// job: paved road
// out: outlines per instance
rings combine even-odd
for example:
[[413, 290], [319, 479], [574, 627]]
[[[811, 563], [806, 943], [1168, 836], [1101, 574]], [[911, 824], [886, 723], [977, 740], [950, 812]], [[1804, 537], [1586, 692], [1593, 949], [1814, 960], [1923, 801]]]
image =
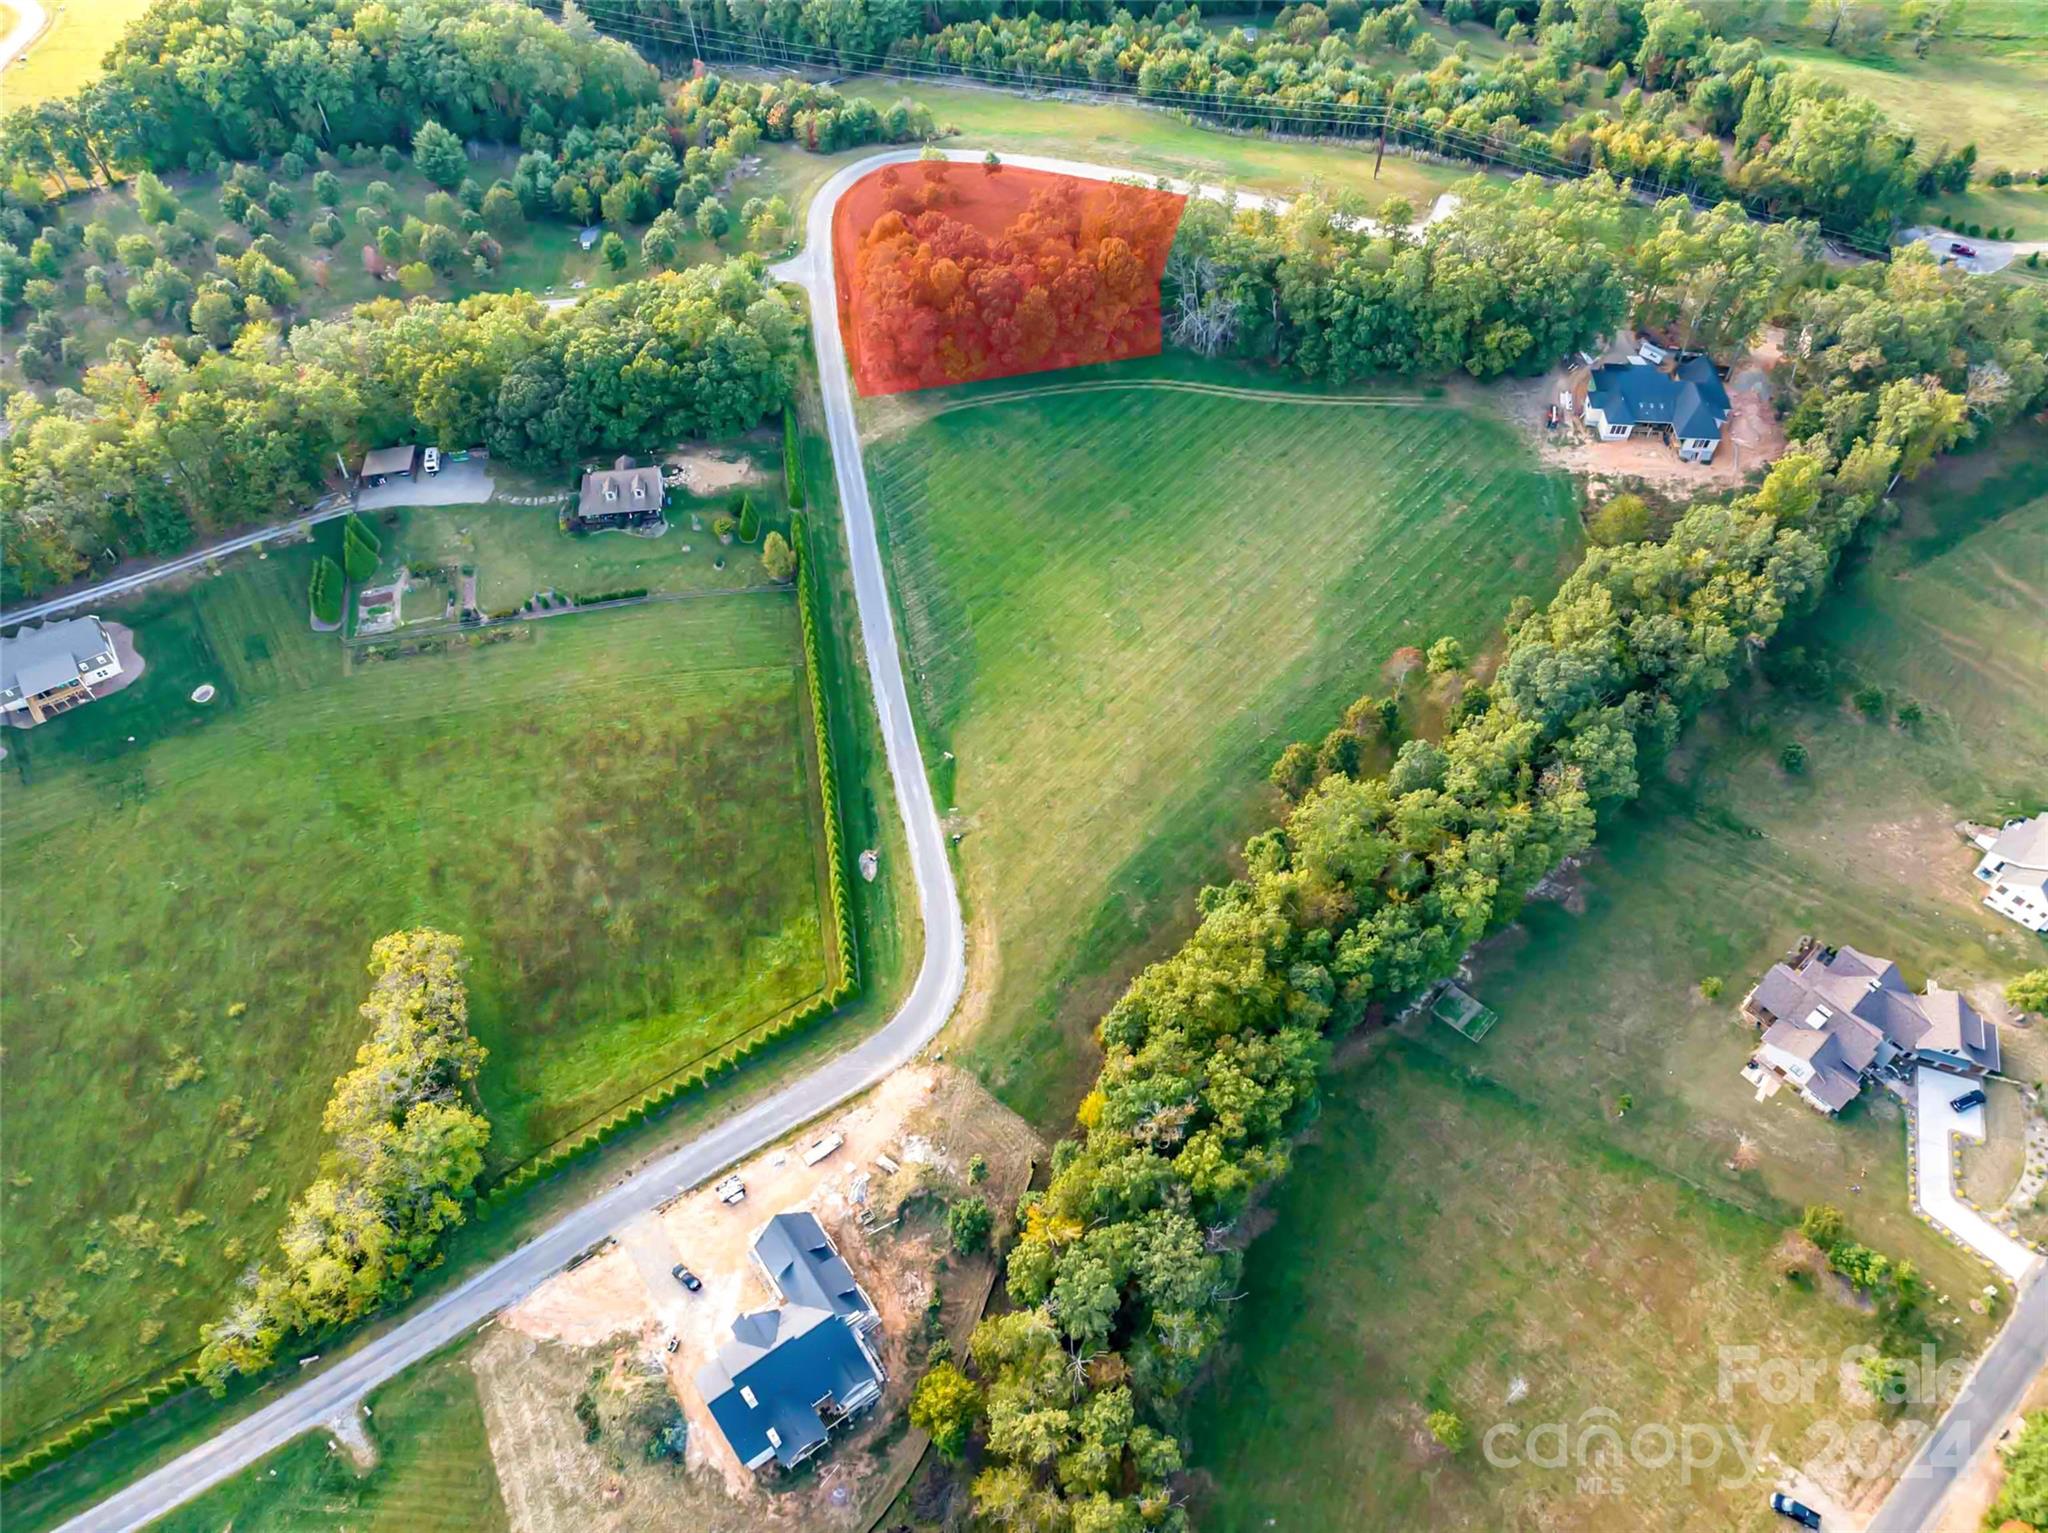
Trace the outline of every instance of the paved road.
[[48, 22], [44, 7], [35, 0], [10, 0], [10, 7], [17, 14], [14, 23], [6, 35], [0, 38], [0, 70], [15, 62], [42, 33]]
[[[642, 1169], [557, 1222], [536, 1239], [416, 1310], [394, 1329], [285, 1392], [267, 1406], [64, 1525], [62, 1533], [128, 1533], [349, 1408], [368, 1391], [525, 1296], [579, 1252], [689, 1184], [695, 1184], [877, 1082], [911, 1059], [948, 1019], [964, 986], [964, 932], [952, 869], [914, 730], [854, 421], [828, 259], [795, 263], [794, 279], [810, 285], [835, 463], [874, 698], [909, 847], [925, 935], [924, 957], [909, 997], [882, 1029], [799, 1080]], [[833, 199], [851, 177], [841, 174], [815, 202], [810, 221], [812, 249], [827, 250]]]
[[0, 627], [31, 621], [127, 594], [155, 582], [198, 568], [210, 561], [287, 535], [303, 532], [320, 523], [346, 514], [352, 508], [347, 496], [328, 495], [302, 515], [221, 541], [178, 557], [93, 586], [0, 613]]
[[2023, 1290], [2008, 1322], [1978, 1364], [1956, 1400], [1911, 1461], [1869, 1525], [1869, 1533], [1921, 1533], [1934, 1527], [1943, 1503], [1958, 1480], [1983, 1452], [1991, 1451], [1995, 1434], [2019, 1404], [2031, 1380], [2048, 1365], [2048, 1282], [2037, 1279]]

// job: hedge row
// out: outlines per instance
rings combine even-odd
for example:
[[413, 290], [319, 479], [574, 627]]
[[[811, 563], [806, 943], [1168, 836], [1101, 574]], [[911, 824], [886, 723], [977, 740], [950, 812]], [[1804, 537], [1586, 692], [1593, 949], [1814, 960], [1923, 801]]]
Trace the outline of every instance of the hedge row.
[[830, 897], [839, 953], [842, 985], [858, 984], [858, 960], [840, 824], [840, 801], [824, 686], [821, 642], [807, 516], [791, 512], [791, 542], [797, 557], [797, 591], [816, 752], [820, 770]]
[[10, 1486], [50, 1464], [74, 1454], [119, 1427], [139, 1417], [162, 1402], [198, 1383], [197, 1367], [190, 1365], [123, 1399], [0, 1467], [0, 1486]]
[[788, 505], [793, 512], [803, 509], [806, 504], [806, 490], [800, 440], [795, 411], [793, 405], [784, 405], [785, 482]]
[[589, 593], [578, 593], [572, 599], [577, 606], [590, 606], [614, 601], [635, 600], [646, 597], [649, 593], [649, 588], [641, 587]]
[[[557, 1174], [627, 1130], [670, 1107], [685, 1094], [705, 1088], [773, 1046], [795, 1036], [828, 1017], [859, 990], [859, 964], [841, 834], [838, 789], [825, 700], [821, 640], [805, 517], [792, 515], [791, 541], [798, 558], [798, 599], [823, 804], [829, 891], [839, 959], [838, 980], [823, 995], [718, 1059], [660, 1086], [565, 1146], [525, 1164], [474, 1202], [476, 1217], [486, 1218], [520, 1192]], [[10, 1485], [79, 1450], [198, 1382], [196, 1369], [189, 1366], [114, 1405], [0, 1467], [0, 1486]]]
[[345, 572], [351, 582], [358, 583], [368, 579], [375, 571], [382, 543], [357, 514], [352, 512], [344, 519], [342, 535]]
[[724, 1056], [655, 1089], [569, 1143], [522, 1165], [476, 1201], [477, 1216], [487, 1217], [495, 1207], [594, 1152], [621, 1133], [668, 1108], [687, 1093], [703, 1089], [762, 1052], [820, 1022], [859, 990], [858, 954], [841, 834], [837, 779], [825, 704], [821, 644], [805, 517], [792, 515], [791, 536], [798, 560], [798, 598], [823, 803], [829, 892], [839, 960], [837, 980], [825, 994]]

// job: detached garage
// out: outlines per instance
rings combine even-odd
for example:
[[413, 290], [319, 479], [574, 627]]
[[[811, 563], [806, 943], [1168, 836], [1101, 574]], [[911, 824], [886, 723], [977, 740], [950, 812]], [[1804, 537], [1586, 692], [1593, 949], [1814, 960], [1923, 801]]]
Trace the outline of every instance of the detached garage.
[[373, 486], [380, 485], [390, 478], [401, 477], [411, 478], [419, 451], [415, 446], [404, 445], [377, 449], [367, 454], [361, 467], [360, 478], [362, 482]]

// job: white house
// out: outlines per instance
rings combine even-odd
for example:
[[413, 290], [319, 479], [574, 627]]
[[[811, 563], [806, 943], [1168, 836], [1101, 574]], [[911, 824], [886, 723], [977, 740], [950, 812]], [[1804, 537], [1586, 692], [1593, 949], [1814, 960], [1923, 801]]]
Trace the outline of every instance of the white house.
[[2025, 820], [2009, 820], [1999, 832], [1979, 831], [1972, 838], [1985, 853], [1975, 869], [1975, 876], [1988, 886], [1983, 903], [2033, 932], [2048, 932], [2048, 812]]
[[93, 688], [121, 674], [122, 668], [114, 641], [96, 615], [22, 627], [13, 637], [0, 638], [0, 713], [26, 712], [32, 725], [95, 698]]

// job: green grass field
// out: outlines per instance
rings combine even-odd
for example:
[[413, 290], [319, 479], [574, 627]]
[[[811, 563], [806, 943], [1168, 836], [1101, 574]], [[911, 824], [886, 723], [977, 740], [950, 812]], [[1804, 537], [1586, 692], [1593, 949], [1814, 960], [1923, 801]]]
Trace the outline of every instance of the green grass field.
[[[132, 687], [29, 733], [8, 731], [4, 786], [9, 1054], [5, 1117], [6, 1439], [9, 1446], [189, 1348], [235, 1272], [267, 1250], [284, 1205], [318, 1160], [320, 1105], [362, 1038], [355, 1014], [374, 937], [403, 925], [437, 923], [470, 940], [472, 1025], [492, 1053], [481, 1083], [498, 1168], [522, 1159], [701, 1054], [823, 988], [822, 888], [793, 596], [780, 592], [709, 597], [514, 626], [510, 642], [375, 663], [309, 631], [304, 615], [305, 546], [102, 615], [134, 626], [148, 669]], [[221, 689], [210, 706], [188, 701], [202, 680]]]
[[1039, 1125], [1060, 1125], [1094, 1064], [1088, 1029], [1137, 963], [1186, 930], [1198, 886], [1228, 875], [1230, 851], [1275, 808], [1264, 774], [1286, 742], [1326, 730], [1354, 696], [1376, 689], [1391, 650], [1453, 632], [1476, 650], [1517, 593], [1545, 594], [1576, 544], [1569, 484], [1542, 473], [1506, 425], [1453, 407], [1325, 404], [1243, 369], [1162, 359], [1096, 375], [1137, 386], [1154, 379], [1278, 390], [1276, 399], [1131, 386], [930, 411], [994, 392], [1069, 387], [1076, 373], [881, 402], [868, 464], [885, 532], [926, 744], [942, 807], [951, 807], [975, 942], [968, 1056], [1003, 1099]]
[[1973, 223], [1984, 229], [2015, 229], [2015, 238], [2023, 241], [2048, 239], [2048, 188], [2031, 184], [2001, 188], [1977, 185], [1961, 196], [1944, 197], [1929, 203], [1921, 216], [1924, 220], [1947, 228], [1961, 230]]
[[[670, 594], [703, 594], [768, 580], [760, 567], [760, 542], [721, 544], [712, 529], [718, 516], [738, 516], [740, 493], [701, 498], [671, 491], [668, 532], [654, 539], [614, 531], [572, 537], [559, 531], [557, 507], [469, 506], [417, 507], [368, 517], [383, 546], [377, 571], [366, 584], [379, 584], [394, 577], [401, 564], [417, 579], [432, 571], [471, 567], [476, 571], [478, 603], [486, 613], [516, 607], [549, 586], [568, 596], [638, 588]], [[774, 479], [765, 477], [751, 492], [764, 529], [786, 530], [778, 465]], [[693, 515], [702, 523], [701, 531], [690, 528]]]
[[[1766, 1355], [1830, 1358], [1872, 1328], [1838, 1303], [1787, 1289], [1762, 1258], [1806, 1201], [1840, 1205], [1858, 1237], [1919, 1269], [1950, 1300], [1938, 1330], [1961, 1346], [1982, 1341], [1986, 1325], [1962, 1306], [1984, 1274], [1909, 1214], [1902, 1113], [1872, 1092], [1831, 1123], [1784, 1094], [1759, 1104], [1738, 1073], [1755, 1040], [1735, 1009], [1748, 984], [1802, 932], [1896, 956], [1913, 978], [1982, 987], [2039, 962], [2039, 941], [1982, 909], [1953, 820], [2041, 804], [2037, 763], [2048, 756], [2048, 461], [2035, 431], [2013, 434], [1997, 452], [1951, 463], [1904, 496], [1904, 522], [1786, 641], [1829, 667], [1833, 685], [1819, 698], [1754, 684], [1706, 715], [1644, 802], [1607, 829], [1571, 903], [1532, 904], [1517, 928], [1483, 948], [1471, 990], [1503, 1019], [1479, 1047], [1431, 1024], [1337, 1074], [1297, 1166], [1274, 1198], [1275, 1228], [1256, 1243], [1228, 1365], [1195, 1411], [1196, 1460], [1214, 1475], [1216, 1529], [1341, 1524], [1500, 1526], [1768, 1526], [1761, 1481], [1731, 1491], [1705, 1479], [1624, 1469], [1625, 1495], [1577, 1484], [1581, 1469], [1492, 1468], [1478, 1451], [1445, 1463], [1418, 1430], [1428, 1409], [1456, 1409], [1477, 1439], [1494, 1422], [1588, 1424], [1593, 1409], [1616, 1411], [1623, 1435], [1649, 1422], [1733, 1424], [1795, 1463], [1826, 1459], [1814, 1422], [1865, 1418], [1829, 1387], [1810, 1408], [1716, 1399], [1718, 1347], [1758, 1344]], [[1839, 694], [1868, 683], [1927, 712], [1914, 729], [1862, 719]], [[1788, 737], [1810, 746], [1807, 776], [1786, 779], [1775, 754]], [[2016, 1068], [2039, 1069], [2034, 1040], [2008, 1035]], [[1869, 1467], [1891, 1462], [1867, 1429]], [[1528, 1381], [1527, 1400], [1508, 1406], [1512, 1377]], [[1698, 984], [1712, 975], [1726, 988], [1709, 1002]]]
[[1338, 190], [1360, 191], [1373, 206], [1394, 193], [1407, 197], [1420, 213], [1440, 194], [1470, 176], [1470, 169], [1423, 164], [1390, 152], [1376, 181], [1371, 144], [1351, 149], [1222, 132], [1181, 121], [1161, 111], [1099, 102], [1033, 98], [1006, 91], [856, 78], [840, 87], [846, 94], [870, 97], [883, 107], [905, 97], [929, 106], [942, 130], [956, 129], [961, 138], [947, 148], [993, 146], [1000, 151], [1060, 156], [1093, 163], [1127, 164], [1135, 169], [1216, 184], [1233, 183], [1247, 190], [1294, 194], [1313, 181]]
[[1937, 44], [1926, 59], [1914, 59], [1904, 43], [1893, 43], [1885, 54], [1866, 57], [1827, 50], [1805, 40], [1776, 46], [1772, 53], [1804, 65], [1821, 78], [1872, 99], [1925, 146], [1978, 144], [1980, 175], [1998, 167], [2029, 172], [2048, 161], [2048, 35], [2037, 7], [2031, 36], [1961, 37]]
[[73, 93], [100, 75], [102, 58], [128, 24], [145, 12], [151, 0], [44, 0], [50, 23], [41, 37], [0, 76], [0, 92], [9, 107], [26, 106], [51, 97]]
[[154, 1524], [161, 1533], [220, 1533], [226, 1529], [347, 1529], [351, 1533], [498, 1533], [509, 1525], [491, 1456], [475, 1378], [459, 1348], [413, 1367], [369, 1396], [370, 1435], [379, 1453], [375, 1467], [360, 1473], [323, 1431], [301, 1438]]

